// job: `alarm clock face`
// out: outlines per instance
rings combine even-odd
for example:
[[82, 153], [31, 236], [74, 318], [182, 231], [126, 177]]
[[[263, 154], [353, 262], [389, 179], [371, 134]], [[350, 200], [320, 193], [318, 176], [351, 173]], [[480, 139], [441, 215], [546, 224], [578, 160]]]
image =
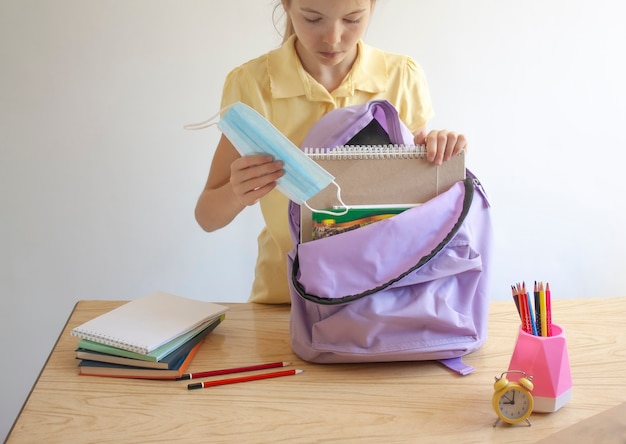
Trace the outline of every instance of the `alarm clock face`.
[[520, 387], [512, 387], [495, 394], [494, 403], [494, 407], [499, 413], [502, 420], [511, 423], [516, 423], [525, 420], [530, 414], [532, 412], [533, 404], [531, 396], [526, 390]]

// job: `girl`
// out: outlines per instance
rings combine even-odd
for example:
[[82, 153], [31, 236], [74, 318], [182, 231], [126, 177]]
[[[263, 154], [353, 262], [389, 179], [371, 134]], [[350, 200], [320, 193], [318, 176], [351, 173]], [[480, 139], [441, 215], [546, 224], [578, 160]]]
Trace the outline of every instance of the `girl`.
[[[466, 147], [465, 137], [449, 131], [426, 131], [426, 124], [433, 114], [428, 89], [422, 69], [409, 57], [387, 53], [364, 44], [362, 40], [374, 8], [375, 0], [282, 0], [276, 7], [285, 9], [286, 29], [282, 46], [242, 65], [228, 74], [223, 90], [221, 108], [239, 101], [251, 106], [271, 122], [297, 146], [301, 144], [309, 128], [322, 116], [333, 109], [358, 104], [377, 99], [386, 99], [397, 108], [400, 118], [414, 132], [416, 144], [427, 144], [427, 160], [440, 164]], [[222, 135], [216, 150], [205, 187], [198, 200], [195, 213], [199, 225], [206, 231], [216, 230], [228, 224], [247, 206], [259, 202], [266, 225], [258, 237], [258, 255], [250, 301], [268, 303], [289, 303], [286, 256], [292, 246], [287, 223], [287, 198], [275, 189], [277, 179], [283, 175], [281, 162], [265, 155], [240, 156], [228, 139]]]

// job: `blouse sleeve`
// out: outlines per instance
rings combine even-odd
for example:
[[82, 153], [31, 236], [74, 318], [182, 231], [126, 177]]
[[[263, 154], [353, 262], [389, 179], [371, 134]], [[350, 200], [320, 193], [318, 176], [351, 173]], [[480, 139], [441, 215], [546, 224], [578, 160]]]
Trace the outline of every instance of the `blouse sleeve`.
[[264, 75], [259, 75], [259, 73], [251, 72], [251, 67], [243, 65], [232, 70], [227, 76], [224, 83], [221, 102], [221, 109], [237, 102], [242, 102], [256, 110], [267, 118], [268, 113], [268, 109], [266, 96], [269, 89], [264, 85], [268, 82]]
[[408, 127], [413, 132], [425, 126], [434, 114], [429, 90], [424, 71], [412, 58], [406, 57], [406, 61], [403, 72], [402, 79], [404, 87], [400, 89], [399, 97], [396, 105], [401, 119]]

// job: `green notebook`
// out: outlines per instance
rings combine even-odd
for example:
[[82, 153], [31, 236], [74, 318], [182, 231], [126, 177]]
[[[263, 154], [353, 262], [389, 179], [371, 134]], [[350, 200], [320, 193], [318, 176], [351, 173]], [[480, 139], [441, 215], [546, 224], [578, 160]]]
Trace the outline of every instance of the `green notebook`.
[[[364, 206], [352, 207], [348, 209], [340, 208], [327, 209], [324, 213], [320, 212], [312, 212], [312, 239], [320, 239], [356, 229], [393, 216], [398, 214], [416, 205], [375, 205], [373, 206]], [[338, 214], [332, 215], [328, 213], [336, 213]]]

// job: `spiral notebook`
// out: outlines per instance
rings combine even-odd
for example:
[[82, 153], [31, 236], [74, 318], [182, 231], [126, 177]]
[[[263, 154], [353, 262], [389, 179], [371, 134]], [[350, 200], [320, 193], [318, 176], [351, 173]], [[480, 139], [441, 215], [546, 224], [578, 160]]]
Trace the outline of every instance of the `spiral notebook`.
[[[335, 181], [341, 188], [341, 198], [346, 205], [372, 206], [421, 204], [446, 191], [455, 183], [466, 178], [465, 161], [465, 151], [438, 166], [427, 160], [424, 146], [386, 145], [361, 145], [359, 146], [342, 146], [331, 149], [319, 148], [305, 148], [304, 152], [335, 177]], [[331, 184], [307, 202], [312, 209], [330, 209], [341, 204], [337, 198], [337, 188]], [[301, 205], [301, 242], [312, 241], [312, 213], [306, 206]]]
[[111, 311], [90, 320], [72, 329], [71, 335], [84, 339], [143, 354], [147, 354], [164, 344], [225, 313], [228, 307], [210, 302], [191, 299], [163, 292], [156, 292], [127, 303]]

